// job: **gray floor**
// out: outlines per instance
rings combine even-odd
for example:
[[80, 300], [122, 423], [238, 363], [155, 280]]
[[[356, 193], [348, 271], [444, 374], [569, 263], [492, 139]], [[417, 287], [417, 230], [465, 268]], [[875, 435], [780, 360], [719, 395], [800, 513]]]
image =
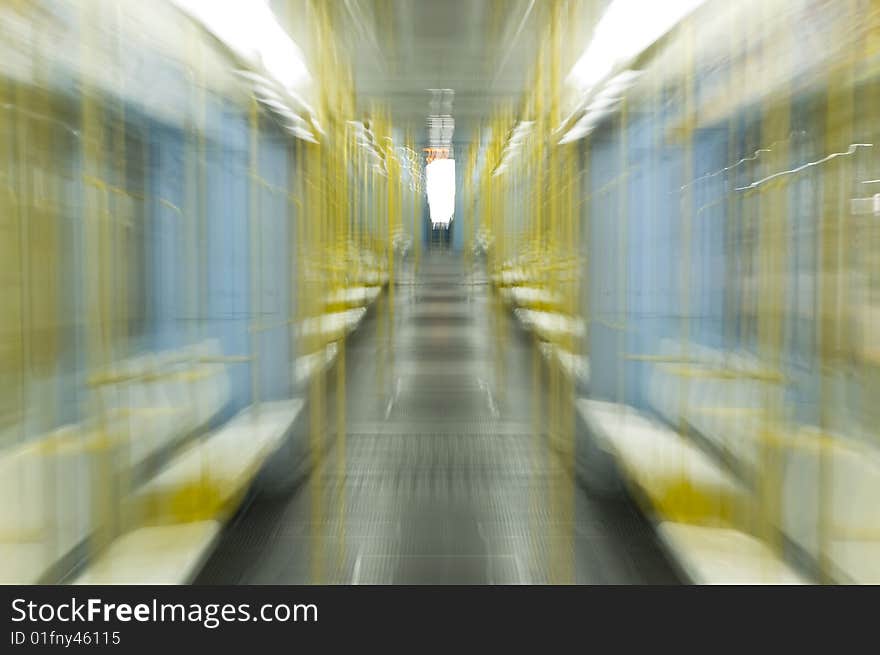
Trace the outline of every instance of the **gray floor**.
[[[657, 545], [652, 530], [628, 501], [595, 500], [575, 482], [568, 460], [547, 443], [547, 404], [539, 405], [533, 392], [533, 346], [503, 312], [495, 312], [486, 282], [463, 276], [461, 262], [442, 252], [425, 255], [418, 277], [405, 276], [395, 291], [394, 330], [378, 310], [346, 348], [346, 434], [338, 443], [330, 412], [327, 437], [332, 445], [306, 481], [285, 497], [259, 495], [230, 525], [197, 583], [300, 584], [365, 584], [674, 583], [678, 581]], [[336, 400], [331, 396], [327, 409], [336, 410]]]

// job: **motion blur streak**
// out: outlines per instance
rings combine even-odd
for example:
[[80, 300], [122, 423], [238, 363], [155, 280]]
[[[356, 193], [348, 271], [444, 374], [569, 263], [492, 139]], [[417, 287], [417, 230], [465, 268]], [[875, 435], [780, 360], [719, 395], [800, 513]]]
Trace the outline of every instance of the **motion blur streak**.
[[32, 0], [0, 4], [0, 583], [99, 583], [880, 583], [880, 2], [876, 0], [343, 0]]

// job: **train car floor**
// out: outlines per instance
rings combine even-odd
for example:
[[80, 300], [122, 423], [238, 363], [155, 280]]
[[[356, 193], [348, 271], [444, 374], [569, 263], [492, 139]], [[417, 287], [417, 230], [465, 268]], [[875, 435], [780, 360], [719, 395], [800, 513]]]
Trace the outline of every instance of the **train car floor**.
[[197, 581], [204, 584], [367, 584], [676, 583], [677, 578], [661, 551], [651, 527], [629, 502], [595, 499], [576, 484], [570, 465], [548, 442], [546, 394], [533, 394], [533, 347], [529, 338], [518, 331], [506, 311], [498, 311], [486, 280], [464, 275], [461, 260], [445, 252], [425, 253], [417, 276], [402, 272], [393, 293], [393, 319], [389, 319], [387, 294], [346, 349], [346, 428], [341, 438], [333, 422], [338, 405], [334, 393], [327, 398], [329, 447], [306, 481], [285, 497], [258, 497], [229, 525]]

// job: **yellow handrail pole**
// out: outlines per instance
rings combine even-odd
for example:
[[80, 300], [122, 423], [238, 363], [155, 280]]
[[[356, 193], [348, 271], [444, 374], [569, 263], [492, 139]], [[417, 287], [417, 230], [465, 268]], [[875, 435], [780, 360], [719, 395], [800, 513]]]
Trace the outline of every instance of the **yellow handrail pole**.
[[[8, 230], [4, 230], [3, 252], [9, 259], [2, 262], [5, 286], [3, 312], [8, 314], [8, 331], [4, 330], [4, 355], [3, 382], [12, 383], [3, 391], [18, 400], [18, 405], [7, 414], [0, 409], [0, 421], [21, 427], [14, 436], [23, 441], [32, 437], [33, 428], [54, 427], [56, 398], [54, 389], [37, 394], [35, 384], [41, 375], [51, 374], [58, 357], [56, 278], [53, 274], [57, 249], [57, 233], [51, 194], [44, 196], [45, 185], [52, 183], [47, 160], [49, 141], [48, 130], [37, 122], [48, 116], [44, 48], [38, 37], [32, 40], [28, 53], [31, 57], [33, 80], [1, 82], [10, 85], [9, 103], [0, 108], [8, 117], [7, 143], [10, 150], [4, 173], [9, 201]], [[57, 537], [57, 502], [49, 461], [43, 461], [43, 492], [48, 500], [44, 522], [39, 528], [44, 531], [41, 543], [44, 555], [52, 553]], [[40, 402], [46, 411], [37, 427], [27, 421], [28, 407]], [[3, 501], [9, 504], [20, 502], [27, 492], [27, 485], [19, 485], [19, 493]], [[22, 481], [34, 471], [21, 471]]]
[[[415, 227], [414, 232], [415, 262], [415, 272], [417, 275], [420, 269], [422, 255], [423, 241], [425, 194], [425, 177], [424, 168], [420, 157], [418, 161], [419, 166], [416, 169], [417, 176], [415, 182], [416, 187], [414, 205], [415, 205], [414, 214]], [[414, 141], [412, 147], [415, 156], [417, 156], [418, 150], [417, 145]]]
[[[550, 8], [549, 69], [549, 112], [544, 133], [539, 133], [539, 138], [545, 139], [548, 145], [550, 173], [549, 186], [550, 202], [549, 213], [553, 236], [552, 250], [548, 255], [558, 263], [569, 243], [567, 229], [569, 217], [561, 214], [562, 192], [561, 159], [564, 155], [555, 141], [554, 132], [561, 119], [560, 104], [562, 89], [559, 67], [562, 55], [562, 12], [559, 0], [554, 0]], [[573, 482], [569, 475], [568, 435], [565, 417], [566, 409], [571, 407], [570, 400], [564, 392], [566, 386], [561, 365], [561, 359], [550, 352], [550, 371], [552, 376], [550, 401], [553, 415], [550, 421], [553, 441], [560, 450], [563, 459], [561, 475], [552, 477], [554, 483], [549, 487], [550, 504], [560, 525], [573, 526]], [[574, 583], [574, 547], [572, 530], [567, 526], [564, 538], [557, 541], [557, 548], [551, 560], [550, 578], [552, 583]], [[554, 273], [554, 292], [566, 299], [565, 269]], [[567, 346], [567, 340], [564, 336], [560, 343], [555, 343], [556, 351]]]
[[[507, 119], [505, 113], [499, 112], [493, 132], [494, 141], [492, 162], [486, 175], [488, 188], [489, 212], [491, 218], [493, 242], [492, 247], [492, 275], [500, 275], [504, 269], [503, 237], [506, 227], [503, 198], [506, 175], [496, 176], [494, 172], [500, 161]], [[503, 332], [505, 319], [503, 302], [496, 292], [493, 297], [494, 310], [492, 315], [495, 338], [496, 372], [497, 378], [496, 388], [503, 389], [505, 385], [505, 354], [501, 336]]]
[[[759, 357], [774, 371], [779, 371], [782, 364], [784, 340], [786, 303], [788, 212], [788, 182], [791, 176], [783, 176], [761, 186], [759, 225], [759, 269], [760, 273], [759, 310], [757, 321]], [[767, 388], [763, 396], [765, 403], [761, 440], [761, 463], [762, 473], [757, 501], [761, 511], [759, 528], [768, 543], [777, 551], [781, 551], [782, 545], [778, 528], [781, 524], [781, 474], [777, 442], [783, 419], [784, 390], [780, 384], [771, 389]], [[762, 118], [762, 143], [773, 144], [765, 159], [766, 175], [789, 168], [790, 100], [787, 84], [777, 82], [777, 93], [765, 103]], [[762, 67], [765, 73], [781, 65], [778, 52], [772, 62], [765, 58]], [[764, 28], [765, 41], [784, 39], [784, 34], [771, 34]], [[780, 49], [784, 52], [791, 52], [788, 46]]]
[[[366, 193], [367, 175], [363, 165], [363, 154], [358, 146], [355, 133], [352, 128], [352, 143], [354, 183], [353, 188], [354, 205], [352, 209], [352, 216], [354, 232], [354, 241], [358, 258], [356, 270], [356, 274], [359, 281], [363, 276], [363, 260], [365, 249], [365, 233], [363, 215], [366, 204]], [[361, 179], [363, 184], [358, 184]]]
[[[133, 232], [133, 216], [126, 210], [130, 207], [131, 197], [128, 192], [126, 157], [125, 77], [120, 75], [116, 90], [118, 97], [116, 105], [117, 115], [113, 117], [113, 149], [112, 158], [115, 176], [115, 184], [119, 191], [113, 194], [113, 213], [108, 215], [112, 231], [111, 244], [115, 251], [112, 263], [114, 288], [111, 292], [114, 297], [113, 302], [118, 330], [115, 339], [116, 353], [126, 356], [130, 353], [129, 335], [131, 330], [130, 317], [127, 309], [131, 291], [136, 287], [132, 278], [135, 274], [132, 258], [133, 253], [128, 252], [129, 241], [128, 234]], [[113, 522], [117, 531], [126, 528], [130, 518], [123, 508], [123, 495], [128, 493], [131, 482], [131, 472], [128, 466], [128, 452], [126, 452], [126, 466], [119, 467], [113, 491], [108, 490], [108, 495], [116, 494], [118, 498]], [[114, 46], [117, 56], [121, 57], [124, 47], [121, 38], [121, 8], [114, 5]], [[130, 451], [131, 428], [129, 424], [126, 450]]]
[[[379, 403], [384, 402], [386, 394], [386, 323], [387, 319], [386, 306], [388, 302], [387, 288], [378, 298], [377, 325], [377, 331], [380, 354], [377, 363], [377, 389]], [[375, 261], [381, 262], [380, 253], [384, 247], [384, 243], [381, 239], [380, 229], [381, 223], [381, 202], [376, 168], [374, 163], [368, 163], [370, 179], [370, 193], [372, 197], [372, 211], [371, 224], [373, 236]], [[373, 124], [374, 131], [379, 130], [374, 119]], [[371, 114], [375, 116], [377, 112], [375, 106]]]
[[[545, 108], [544, 110], [546, 57], [543, 48], [538, 52], [533, 100], [534, 104], [534, 127], [535, 135], [533, 157], [533, 202], [534, 212], [532, 218], [534, 228], [532, 240], [532, 249], [534, 253], [534, 262], [532, 266], [532, 276], [538, 288], [546, 288], [546, 277], [543, 265], [546, 222], [544, 212], [545, 142]], [[543, 392], [543, 382], [542, 359], [539, 346], [539, 338], [535, 335], [532, 339], [533, 361], [533, 385], [535, 432], [538, 439], [545, 432], [542, 418], [543, 410], [542, 396]]]
[[465, 269], [472, 280], [473, 270], [473, 262], [476, 226], [475, 228], [476, 216], [473, 205], [474, 187], [474, 179], [479, 143], [479, 133], [477, 133], [477, 141], [469, 147], [468, 161], [464, 183], [465, 187], [464, 192], [466, 202], [462, 204], [466, 207], [467, 214], [466, 218], [467, 224], [465, 250]]
[[[0, 350], [0, 381], [3, 385], [2, 403], [4, 423], [22, 423], [21, 419], [25, 413], [26, 353], [24, 313], [26, 309], [21, 286], [25, 280], [20, 280], [18, 286], [6, 282], [3, 291], [4, 312], [0, 312], [0, 328], [6, 336], [8, 349]], [[18, 181], [11, 170], [2, 170], [3, 178], [0, 211], [0, 225], [8, 237], [2, 241], [3, 255], [0, 259], [0, 267], [5, 279], [13, 279], [22, 275], [23, 263], [22, 242], [23, 210], [20, 206], [24, 199], [19, 198]], [[21, 128], [17, 124], [17, 113], [12, 110], [16, 105], [16, 91], [10, 79], [0, 79], [0, 102], [2, 106], [2, 131], [0, 137], [5, 161], [17, 161], [17, 135]], [[22, 432], [17, 437], [23, 440], [26, 435]]]
[[[87, 370], [105, 370], [109, 362], [108, 305], [102, 281], [111, 277], [106, 269], [105, 247], [107, 240], [105, 233], [106, 217], [102, 202], [95, 201], [102, 191], [98, 186], [88, 185], [83, 201], [83, 214], [85, 229], [86, 295], [87, 315], [93, 318], [88, 322], [87, 351]], [[97, 65], [93, 58], [96, 51], [94, 40], [97, 5], [85, 2], [80, 11], [80, 41], [83, 76], [81, 98], [81, 112], [84, 174], [96, 180], [101, 180], [104, 145], [102, 113], [95, 96], [92, 80]], [[89, 540], [90, 555], [98, 552], [109, 542], [114, 531], [112, 523], [113, 510], [107, 490], [111, 488], [113, 478], [109, 436], [100, 389], [95, 388], [91, 395], [91, 414], [98, 417], [97, 432], [98, 436], [96, 454], [91, 461], [95, 483], [92, 489], [91, 502], [95, 525]]]
[[[58, 261], [60, 244], [57, 178], [51, 174], [55, 159], [52, 153], [56, 152], [55, 132], [46, 127], [37, 134], [39, 145], [36, 155], [39, 169], [49, 174], [42, 184], [32, 184], [34, 214], [41, 219], [39, 232], [27, 234], [31, 239], [36, 236], [36, 243], [26, 244], [30, 250], [35, 248], [35, 255], [31, 260], [34, 270], [26, 274], [30, 287], [27, 296], [35, 306], [31, 310], [30, 321], [41, 339], [32, 355], [35, 371], [51, 375], [56, 369], [60, 353], [59, 288], [59, 270]], [[45, 54], [48, 44], [35, 40], [33, 44], [36, 85], [33, 98], [38, 106], [38, 113], [48, 117], [54, 113], [53, 101], [49, 92]], [[49, 494], [47, 545], [56, 553], [62, 529], [56, 478], [48, 461], [44, 463], [48, 473], [46, 490]], [[45, 408], [47, 420], [44, 425], [53, 430], [58, 424], [59, 393], [55, 384], [50, 389], [42, 391], [40, 396]], [[42, 292], [38, 297], [35, 292], [38, 288]], [[41, 284], [41, 272], [46, 282]], [[40, 257], [41, 253], [46, 253], [48, 257]], [[18, 159], [20, 163], [23, 152]]]
[[[817, 557], [821, 582], [832, 582], [832, 564], [831, 551], [834, 538], [833, 485], [833, 464], [828, 435], [832, 433], [835, 422], [834, 379], [842, 363], [844, 333], [839, 292], [840, 279], [845, 266], [843, 258], [844, 238], [844, 226], [850, 215], [848, 193], [852, 176], [848, 157], [842, 157], [826, 164], [823, 182], [823, 203], [818, 233], [820, 237], [819, 258], [818, 354], [820, 372], [819, 427], [823, 437], [820, 442], [818, 459], [819, 477], [819, 503], [817, 519], [818, 552]], [[827, 106], [825, 124], [825, 147], [827, 152], [845, 152], [851, 142], [854, 116], [854, 87], [853, 54], [845, 29], [852, 26], [848, 20], [840, 20], [837, 27], [845, 31], [839, 35], [842, 51], [837, 61], [833, 61], [828, 72]], [[856, 16], [853, 3], [847, 3], [847, 16]]]
[[395, 293], [395, 265], [394, 238], [396, 223], [396, 188], [394, 154], [391, 125], [387, 122], [387, 117], [383, 116], [383, 133], [384, 137], [381, 142], [385, 160], [386, 186], [386, 251], [389, 280], [388, 285], [388, 331], [386, 337], [386, 354], [390, 364], [393, 357]]
[[[539, 288], [545, 288], [545, 281], [540, 265], [543, 259], [543, 233], [544, 227], [542, 198], [544, 197], [544, 108], [543, 104], [544, 92], [544, 69], [546, 60], [543, 47], [538, 54], [534, 77], [534, 86], [532, 94], [532, 109], [534, 137], [529, 157], [532, 188], [531, 192], [530, 241], [530, 251], [527, 274], [530, 282]], [[542, 359], [538, 335], [533, 335], [531, 339], [532, 361], [533, 432], [532, 445], [532, 457], [543, 465], [546, 461], [547, 455], [546, 431], [542, 417], [543, 413], [542, 397], [544, 393]], [[539, 525], [536, 521], [541, 511], [540, 507], [546, 500], [547, 488], [538, 480], [531, 480], [530, 489], [530, 526], [533, 537], [540, 533]]]

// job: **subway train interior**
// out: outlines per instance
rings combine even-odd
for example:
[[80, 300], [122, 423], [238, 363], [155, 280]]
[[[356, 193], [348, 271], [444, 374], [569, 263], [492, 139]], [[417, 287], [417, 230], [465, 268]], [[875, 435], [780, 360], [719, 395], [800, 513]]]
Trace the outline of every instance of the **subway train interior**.
[[865, 0], [2, 0], [0, 8], [0, 580], [5, 584], [878, 584], [880, 569], [880, 1]]

